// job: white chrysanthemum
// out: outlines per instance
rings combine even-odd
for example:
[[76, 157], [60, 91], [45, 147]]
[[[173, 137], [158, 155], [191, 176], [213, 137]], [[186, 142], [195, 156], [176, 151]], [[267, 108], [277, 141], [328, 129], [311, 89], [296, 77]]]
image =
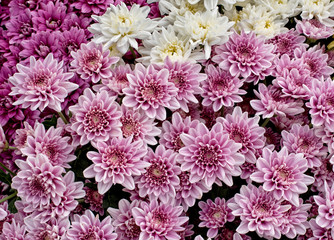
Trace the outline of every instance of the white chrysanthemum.
[[304, 19], [311, 19], [316, 18], [323, 24], [329, 27], [333, 27], [334, 25], [334, 21], [329, 17], [334, 17], [334, 2], [330, 0], [300, 0], [301, 10], [302, 10], [301, 17]]
[[187, 11], [184, 17], [178, 17], [175, 23], [176, 30], [182, 35], [188, 37], [193, 48], [194, 48], [200, 45], [204, 45], [205, 58], [208, 59], [211, 53], [211, 46], [213, 45], [222, 44], [228, 41], [228, 37], [232, 32], [227, 31], [233, 26], [234, 22], [229, 22], [227, 16], [221, 16], [218, 12], [218, 8], [215, 9], [201, 13], [198, 12], [193, 14]]
[[246, 32], [253, 32], [258, 35], [262, 35], [268, 39], [273, 37], [278, 34], [289, 30], [283, 26], [288, 22], [288, 19], [282, 19], [264, 5], [255, 5], [247, 4], [242, 10], [239, 14], [240, 18], [238, 24], [239, 29], [243, 29]]
[[273, 14], [275, 14], [283, 19], [295, 16], [299, 14], [301, 10], [300, 11], [300, 7], [298, 7], [299, 3], [300, 0], [278, 0], [280, 1], [274, 0], [255, 0], [256, 4], [259, 5], [263, 5], [265, 6], [273, 12]]
[[193, 51], [189, 42], [189, 38], [176, 34], [174, 28], [170, 24], [166, 30], [163, 26], [161, 32], [155, 31], [150, 39], [143, 41], [144, 48], [139, 47], [139, 52], [143, 57], [137, 60], [145, 65], [149, 65], [151, 63], [163, 63], [166, 57], [169, 56], [169, 59], [174, 62], [177, 61], [183, 61], [196, 62], [196, 60], [203, 59], [204, 57], [202, 53], [198, 51]]
[[92, 40], [98, 44], [102, 43], [105, 49], [109, 48], [115, 43], [118, 50], [123, 54], [127, 52], [130, 46], [134, 48], [134, 49], [138, 49], [138, 44], [136, 39], [146, 39], [150, 37], [152, 32], [158, 23], [148, 18], [147, 17], [151, 9], [147, 6], [141, 7], [137, 4], [133, 4], [130, 10], [126, 6], [123, 2], [116, 6], [112, 5], [107, 9], [106, 13], [101, 16], [92, 15], [92, 18], [98, 22], [93, 24], [87, 29], [94, 34], [94, 39]]

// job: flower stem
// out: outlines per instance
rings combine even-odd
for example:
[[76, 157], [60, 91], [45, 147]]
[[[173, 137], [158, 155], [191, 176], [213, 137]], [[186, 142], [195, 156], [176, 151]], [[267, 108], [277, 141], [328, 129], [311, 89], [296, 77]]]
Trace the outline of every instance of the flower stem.
[[65, 124], [68, 124], [69, 123], [66, 118], [62, 112], [58, 112], [58, 114]]
[[0, 203], [2, 203], [16, 196], [17, 195], [17, 191], [14, 192], [14, 193], [0, 200]]
[[17, 175], [13, 172], [2, 163], [0, 161], [0, 166], [3, 168], [13, 176]]
[[18, 148], [12, 146], [8, 146], [8, 149], [13, 150], [17, 150]]
[[271, 118], [266, 118], [262, 125], [260, 126], [263, 127], [264, 127], [269, 123], [270, 119]]

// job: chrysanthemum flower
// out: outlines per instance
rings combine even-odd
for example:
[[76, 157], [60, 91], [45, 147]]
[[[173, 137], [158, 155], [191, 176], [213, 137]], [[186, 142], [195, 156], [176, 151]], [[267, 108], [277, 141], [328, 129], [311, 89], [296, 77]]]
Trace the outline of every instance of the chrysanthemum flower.
[[2, 232], [0, 235], [0, 240], [9, 240], [13, 239], [22, 240], [28, 240], [25, 235], [26, 233], [26, 226], [19, 223], [17, 223], [14, 218], [11, 223], [7, 222], [4, 222], [2, 230]]
[[183, 157], [182, 161], [180, 162], [182, 171], [190, 171], [190, 176], [189, 181], [192, 183], [203, 181], [210, 189], [214, 182], [219, 180], [223, 181], [226, 185], [231, 186], [233, 185], [232, 176], [239, 176], [241, 173], [240, 165], [244, 163], [245, 160], [243, 155], [238, 152], [242, 146], [240, 143], [236, 143], [232, 140], [230, 140], [228, 134], [223, 134], [223, 127], [221, 123], [217, 123], [212, 127], [211, 132], [203, 123], [199, 123], [195, 129], [190, 129], [188, 134], [184, 133], [180, 135], [182, 141], [185, 146], [178, 151]]
[[204, 227], [209, 228], [207, 235], [209, 238], [213, 238], [217, 236], [218, 232], [218, 230], [224, 226], [226, 222], [232, 222], [235, 218], [230, 208], [228, 208], [227, 203], [224, 198], [215, 197], [214, 203], [210, 198], [206, 202], [202, 201], [201, 200], [198, 204], [201, 210], [199, 213], [199, 219], [202, 221], [199, 223], [199, 227]]
[[334, 154], [334, 132], [329, 130], [327, 127], [324, 126], [314, 127], [315, 135], [320, 138], [321, 138], [322, 142], [328, 146], [328, 152], [332, 154], [333, 152]]
[[51, 127], [47, 130], [45, 129], [44, 125], [40, 123], [36, 123], [34, 129], [33, 135], [27, 137], [26, 145], [21, 150], [22, 154], [29, 157], [35, 157], [41, 154], [45, 155], [49, 161], [53, 166], [61, 166], [65, 168], [69, 168], [70, 167], [68, 163], [76, 159], [74, 152], [73, 146], [68, 144], [70, 137], [62, 137], [61, 134], [64, 128], [60, 127], [57, 128]]
[[17, 101], [12, 104], [16, 105], [20, 105], [24, 108], [30, 107], [33, 110], [39, 109], [41, 111], [48, 107], [58, 112], [61, 112], [61, 104], [70, 92], [76, 89], [78, 85], [68, 81], [73, 75], [73, 73], [64, 73], [62, 68], [63, 64], [62, 62], [58, 63], [58, 61], [54, 59], [52, 54], [49, 54], [43, 61], [39, 60], [37, 62], [34, 57], [30, 57], [30, 64], [28, 68], [20, 64], [17, 65], [18, 72], [8, 79], [13, 85], [11, 95], [20, 95]]
[[159, 120], [165, 120], [166, 116], [166, 112], [165, 107], [172, 109], [178, 109], [180, 106], [179, 102], [175, 98], [178, 90], [173, 83], [169, 82], [168, 79], [169, 74], [167, 69], [163, 69], [159, 71], [154, 69], [153, 65], [151, 65], [147, 68], [140, 64], [137, 64], [133, 73], [127, 75], [129, 82], [129, 87], [124, 89], [123, 92], [125, 96], [123, 100], [123, 104], [127, 107], [133, 107], [135, 111], [136, 109], [140, 109], [144, 110], [147, 116], [151, 118], [156, 118]]
[[71, 69], [77, 73], [81, 76], [81, 78], [90, 80], [94, 83], [96, 83], [101, 79], [107, 79], [112, 77], [112, 73], [110, 68], [112, 64], [116, 63], [119, 59], [118, 57], [109, 57], [109, 50], [103, 52], [102, 45], [98, 45], [93, 42], [89, 42], [88, 44], [81, 44], [80, 49], [75, 52], [71, 52], [71, 54], [74, 59], [71, 63]]
[[323, 228], [317, 224], [315, 219], [311, 219], [309, 223], [311, 230], [313, 234], [310, 236], [313, 236], [307, 239], [309, 240], [329, 239], [334, 239], [334, 228], [329, 229]]
[[245, 90], [240, 89], [244, 82], [234, 75], [234, 77], [227, 71], [217, 68], [210, 64], [205, 70], [207, 76], [208, 76], [206, 80], [201, 83], [202, 87], [204, 91], [202, 104], [205, 106], [212, 106], [215, 112], [219, 111], [223, 107], [232, 107], [236, 103], [240, 102], [244, 99], [240, 96], [246, 94]]
[[302, 126], [299, 124], [293, 124], [289, 131], [283, 130], [281, 134], [283, 142], [283, 146], [287, 147], [288, 151], [291, 153], [303, 153], [308, 162], [307, 166], [310, 168], [317, 167], [321, 166], [321, 162], [320, 158], [327, 156], [327, 148], [323, 144], [320, 138], [315, 135], [314, 129], [310, 129], [308, 125]]
[[70, 224], [69, 219], [67, 218], [61, 218], [59, 219], [53, 218], [48, 222], [47, 223], [39, 221], [39, 220], [40, 219], [29, 216], [24, 219], [24, 220], [26, 227], [27, 232], [26, 236], [28, 240], [32, 239], [36, 240], [49, 239], [64, 239], [65, 235], [69, 228]]
[[318, 195], [314, 196], [314, 199], [317, 205], [319, 206], [318, 211], [319, 215], [316, 218], [316, 223], [321, 227], [327, 229], [332, 229], [334, 226], [334, 218], [332, 212], [333, 214], [334, 208], [334, 185], [333, 183], [330, 187], [325, 180], [324, 184], [325, 196], [326, 197], [323, 197]]
[[104, 194], [99, 194], [97, 190], [89, 188], [89, 187], [86, 186], [83, 188], [86, 193], [85, 198], [84, 196], [85, 202], [85, 203], [89, 204], [89, 209], [93, 211], [97, 212], [101, 215], [105, 215], [104, 214], [103, 202]]
[[16, 163], [20, 169], [16, 176], [12, 180], [12, 187], [18, 191], [17, 195], [22, 198], [25, 202], [29, 202], [34, 208], [44, 207], [50, 204], [51, 200], [55, 205], [59, 205], [61, 201], [61, 197], [63, 196], [66, 187], [61, 175], [64, 171], [63, 167], [56, 166], [52, 166], [48, 160], [46, 156], [41, 154], [34, 158], [29, 158], [25, 161], [21, 160], [16, 160], [15, 164]]
[[114, 240], [119, 238], [115, 232], [114, 234], [114, 228], [111, 222], [110, 216], [108, 216], [101, 221], [99, 219], [98, 215], [94, 216], [94, 215], [90, 210], [86, 210], [83, 216], [74, 215], [74, 220], [64, 239], [67, 240], [90, 239], [99, 239]]
[[0, 153], [6, 148], [8, 143], [6, 139], [6, 137], [3, 130], [2, 126], [0, 124]]
[[95, 94], [88, 88], [84, 90], [84, 94], [79, 97], [78, 104], [77, 104], [68, 108], [72, 113], [76, 121], [72, 124], [71, 129], [77, 133], [80, 137], [80, 144], [83, 145], [87, 144], [90, 141], [107, 141], [109, 138], [114, 137], [121, 136], [121, 124], [119, 120], [121, 116], [121, 112], [119, 110], [119, 105], [115, 101], [115, 97], [110, 97], [106, 91], [102, 91], [96, 94]]
[[333, 35], [334, 31], [332, 27], [329, 27], [321, 23], [319, 20], [315, 19], [306, 20], [300, 21], [296, 19], [295, 18], [296, 24], [296, 29], [299, 33], [303, 34], [309, 38], [314, 39], [325, 39]]
[[109, 207], [107, 211], [111, 216], [113, 220], [112, 223], [115, 228], [115, 232], [117, 233], [119, 239], [126, 240], [134, 240], [139, 239], [139, 236], [141, 232], [140, 228], [136, 223], [132, 213], [132, 209], [136, 207], [140, 207], [140, 201], [136, 200], [132, 201], [131, 204], [128, 200], [124, 199], [121, 199], [118, 204], [118, 209]]
[[130, 10], [126, 6], [123, 2], [116, 6], [112, 4], [102, 16], [93, 15], [92, 18], [98, 22], [93, 24], [88, 28], [94, 35], [94, 39], [92, 40], [98, 44], [102, 43], [107, 50], [113, 43], [117, 43], [117, 48], [123, 55], [127, 52], [130, 46], [137, 50], [138, 46], [136, 39], [141, 39], [139, 40], [147, 39], [158, 23], [148, 18], [147, 17], [151, 9], [147, 6], [141, 7], [137, 4], [133, 4]]
[[265, 136], [264, 138], [265, 129], [259, 126], [260, 117], [256, 116], [250, 119], [247, 112], [242, 112], [241, 107], [235, 107], [232, 114], [228, 114], [223, 118], [218, 118], [216, 121], [222, 123], [223, 127], [223, 133], [228, 134], [230, 139], [231, 139], [237, 143], [242, 143], [242, 148], [238, 151], [245, 156], [245, 161], [252, 163], [256, 163], [256, 159], [255, 152], [263, 148], [265, 144]]
[[34, 128], [31, 127], [28, 122], [24, 122], [24, 128], [22, 129], [17, 129], [16, 131], [16, 135], [14, 141], [14, 146], [17, 148], [16, 153], [17, 154], [21, 154], [21, 149], [25, 147], [26, 147], [27, 143], [27, 137], [29, 136], [33, 136], [34, 134]]
[[115, 1], [111, 0], [92, 0], [94, 1], [88, 0], [78, 0], [80, 1], [73, 2], [72, 5], [73, 6], [78, 9], [80, 9], [82, 13], [92, 13], [98, 15], [100, 15], [105, 12], [105, 10]]
[[106, 193], [111, 187], [113, 185], [118, 183], [131, 190], [135, 188], [133, 177], [143, 174], [145, 171], [144, 169], [150, 165], [141, 158], [147, 153], [146, 146], [141, 140], [132, 142], [132, 138], [118, 138], [114, 137], [105, 142], [100, 141], [93, 145], [98, 149], [99, 152], [90, 151], [86, 154], [88, 158], [93, 161], [93, 164], [83, 171], [85, 178], [94, 178], [98, 184], [98, 192], [102, 194]]
[[334, 17], [334, 3], [329, 0], [324, 0], [316, 1], [316, 2], [312, 0], [301, 0], [299, 4], [300, 4], [301, 8], [301, 15], [300, 15], [302, 19], [313, 19], [313, 18], [317, 19], [323, 24], [327, 26], [332, 27], [334, 26], [334, 20], [330, 18]]
[[315, 167], [311, 169], [311, 173], [312, 172], [315, 179], [315, 181], [312, 185], [312, 191], [326, 192], [325, 191], [324, 184], [326, 181], [329, 186], [334, 185], [334, 170], [333, 172], [334, 167], [330, 160], [331, 158], [330, 156], [321, 159], [321, 164], [319, 167]]
[[9, 21], [6, 23], [7, 33], [8, 37], [10, 38], [9, 43], [11, 44], [20, 43], [22, 40], [30, 38], [32, 33], [36, 31], [33, 27], [31, 12], [28, 10], [25, 11], [22, 11], [22, 13], [16, 17], [11, 17]]
[[261, 237], [270, 238], [274, 237], [278, 239], [281, 237], [281, 232], [279, 226], [283, 224], [284, 218], [283, 220], [284, 214], [292, 207], [289, 205], [282, 205], [282, 200], [278, 200], [274, 198], [272, 192], [267, 192], [261, 187], [257, 188], [252, 185], [245, 186], [245, 185], [240, 188], [240, 194], [236, 194], [233, 199], [233, 202], [228, 203], [228, 207], [232, 210], [232, 215], [240, 217], [241, 222], [236, 231], [241, 234], [245, 234], [249, 232], [255, 231]]
[[180, 206], [174, 206], [167, 204], [158, 204], [157, 200], [152, 200], [150, 203], [142, 202], [140, 207], [135, 207], [132, 209], [132, 213], [135, 220], [136, 224], [140, 227], [141, 231], [139, 239], [148, 239], [163, 240], [167, 239], [172, 240], [179, 240], [181, 236], [177, 233], [186, 230], [182, 226], [189, 218], [181, 215], [184, 209]]
[[256, 182], [263, 183], [263, 188], [265, 191], [272, 192], [274, 197], [278, 200], [282, 198], [290, 202], [295, 206], [299, 206], [299, 194], [303, 194], [309, 189], [306, 187], [314, 182], [314, 178], [305, 174], [304, 174], [308, 169], [307, 164], [307, 160], [304, 158], [302, 153], [294, 154], [293, 153], [289, 154], [287, 148], [283, 147], [280, 152], [272, 151], [267, 148], [263, 149], [262, 157], [259, 158], [256, 163], [258, 170], [249, 177]]
[[138, 185], [140, 198], [141, 197], [149, 196], [150, 200], [154, 199], [158, 199], [165, 203], [169, 202], [175, 198], [176, 193], [175, 188], [180, 185], [180, 180], [178, 176], [181, 172], [180, 167], [176, 164], [178, 159], [178, 154], [173, 151], [168, 149], [166, 150], [163, 145], [159, 145], [154, 152], [149, 148], [147, 155], [142, 159], [150, 164], [149, 165], [144, 173], [140, 176], [136, 177], [136, 184]]
[[232, 34], [228, 42], [215, 48], [217, 55], [213, 56], [213, 61], [220, 65], [219, 67], [227, 71], [229, 71], [232, 76], [242, 77], [246, 79], [252, 75], [256, 76], [256, 83], [258, 79], [264, 79], [265, 76], [270, 74], [270, 72], [266, 73], [266, 71], [270, 68], [275, 57], [274, 50], [274, 45], [270, 44], [265, 44], [264, 39], [258, 37], [252, 32], [247, 34], [243, 31], [240, 35], [236, 33]]

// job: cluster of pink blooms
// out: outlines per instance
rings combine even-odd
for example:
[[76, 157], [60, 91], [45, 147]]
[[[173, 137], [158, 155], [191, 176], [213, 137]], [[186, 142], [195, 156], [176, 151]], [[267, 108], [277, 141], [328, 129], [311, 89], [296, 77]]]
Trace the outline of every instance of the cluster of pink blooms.
[[[241, 25], [219, 34], [210, 24], [222, 17], [226, 22], [233, 9], [247, 9], [246, 3], [238, 5], [242, 0], [165, 1], [125, 0], [0, 0], [0, 240], [85, 240], [198, 240], [209, 239], [220, 240], [279, 239], [284, 238], [300, 240], [334, 239], [334, 82], [331, 77], [334, 73], [334, 54], [329, 39], [334, 33], [334, 3], [326, 3], [322, 9], [328, 16], [311, 13], [304, 7], [273, 37], [264, 36]], [[200, 31], [182, 34], [180, 22], [189, 19], [189, 28], [194, 27], [195, 21], [191, 14], [199, 19]], [[236, 24], [231, 16], [228, 26]]]

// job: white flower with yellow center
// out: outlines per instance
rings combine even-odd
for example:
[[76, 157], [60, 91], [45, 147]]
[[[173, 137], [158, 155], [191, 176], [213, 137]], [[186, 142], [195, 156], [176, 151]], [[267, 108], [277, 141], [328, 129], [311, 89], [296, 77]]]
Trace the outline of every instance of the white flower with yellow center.
[[228, 41], [228, 37], [232, 32], [227, 31], [233, 26], [234, 22], [230, 22], [226, 16], [221, 16], [218, 12], [218, 8], [214, 8], [216, 9], [202, 13], [198, 13], [193, 14], [187, 11], [184, 17], [179, 16], [175, 22], [175, 26], [177, 31], [184, 36], [189, 37], [191, 45], [194, 48], [200, 45], [204, 45], [205, 58], [208, 59], [211, 53], [211, 46], [213, 45], [222, 44]]
[[112, 5], [107, 9], [106, 13], [101, 16], [92, 15], [92, 18], [98, 22], [93, 24], [87, 29], [94, 34], [94, 39], [92, 40], [98, 44], [102, 43], [105, 49], [112, 47], [115, 43], [118, 50], [123, 54], [127, 52], [130, 46], [135, 49], [138, 49], [138, 44], [136, 39], [144, 40], [150, 37], [152, 32], [158, 23], [148, 18], [147, 17], [151, 9], [147, 6], [141, 7], [137, 4], [132, 5], [130, 11], [123, 2], [116, 6]]
[[301, 11], [299, 5], [298, 7], [299, 1], [300, 0], [255, 0], [256, 4], [259, 5], [263, 5], [267, 7], [271, 11], [275, 14], [279, 16], [283, 19], [292, 17], [298, 15], [300, 12]]
[[334, 2], [330, 0], [300, 0], [301, 10], [302, 10], [301, 17], [304, 19], [311, 19], [316, 18], [323, 24], [329, 27], [333, 27], [334, 25], [334, 20], [331, 19], [331, 17], [334, 17]]

